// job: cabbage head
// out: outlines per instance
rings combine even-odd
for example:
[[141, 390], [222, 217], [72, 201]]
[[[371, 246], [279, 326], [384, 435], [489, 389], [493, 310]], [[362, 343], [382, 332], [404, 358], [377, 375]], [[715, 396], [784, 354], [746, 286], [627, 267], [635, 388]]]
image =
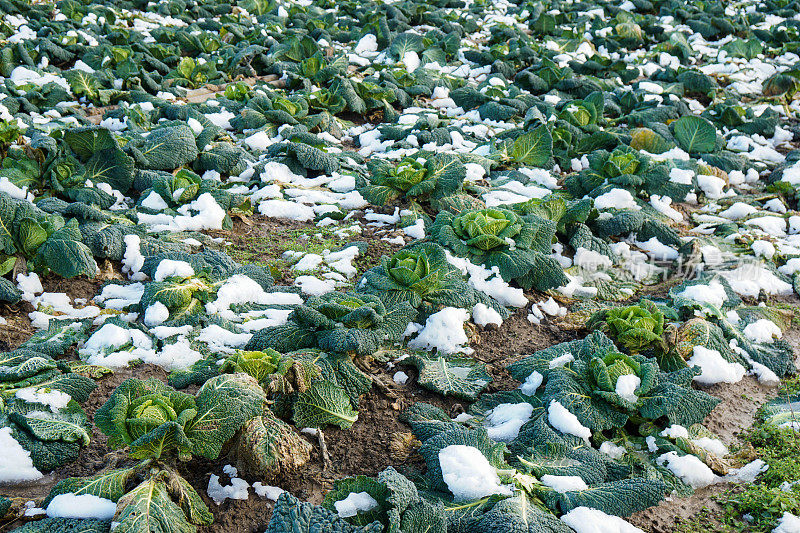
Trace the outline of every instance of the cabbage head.
[[504, 280], [516, 282], [525, 289], [534, 288], [542, 291], [565, 285], [567, 279], [557, 261], [550, 256], [557, 223], [534, 215], [521, 216], [505, 208], [488, 208], [468, 211], [457, 215], [441, 211], [429, 229], [430, 237], [458, 256], [489, 268], [496, 267]]

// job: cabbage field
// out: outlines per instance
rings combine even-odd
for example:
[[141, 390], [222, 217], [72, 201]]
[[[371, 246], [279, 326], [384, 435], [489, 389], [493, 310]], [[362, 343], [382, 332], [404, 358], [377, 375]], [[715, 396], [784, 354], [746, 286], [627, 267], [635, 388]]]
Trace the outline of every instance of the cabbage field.
[[796, 376], [800, 288], [800, 0], [0, 0], [0, 532], [185, 533], [199, 532], [473, 533], [800, 532], [800, 381]]

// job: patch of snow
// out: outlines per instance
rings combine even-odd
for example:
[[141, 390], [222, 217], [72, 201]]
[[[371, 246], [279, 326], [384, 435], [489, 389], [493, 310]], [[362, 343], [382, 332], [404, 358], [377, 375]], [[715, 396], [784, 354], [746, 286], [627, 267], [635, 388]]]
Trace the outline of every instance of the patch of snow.
[[424, 239], [426, 234], [425, 233], [425, 225], [424, 220], [420, 218], [416, 220], [414, 224], [407, 226], [403, 228], [403, 232], [410, 237], [417, 240]]
[[583, 426], [576, 416], [568, 410], [559, 402], [552, 400], [548, 407], [548, 421], [555, 429], [565, 434], [570, 434], [581, 438], [588, 443], [591, 436], [591, 431], [588, 427]]
[[149, 327], [158, 326], [169, 319], [169, 310], [162, 302], [156, 301], [145, 309], [144, 320], [145, 325]]
[[377, 52], [378, 46], [377, 37], [373, 34], [365, 34], [358, 42], [355, 47], [354, 52], [355, 53], [362, 56], [366, 53]]
[[672, 451], [657, 457], [657, 464], [664, 466], [683, 481], [695, 489], [707, 486], [715, 483], [720, 480], [707, 465], [694, 455], [687, 455], [679, 456], [677, 452]]
[[469, 341], [462, 325], [470, 318], [468, 310], [451, 307], [447, 307], [438, 312], [431, 315], [427, 318], [425, 325], [418, 335], [408, 343], [408, 347], [412, 349], [431, 350], [435, 349], [440, 352], [447, 354], [462, 352], [466, 353], [472, 350], [467, 345]]
[[472, 310], [473, 321], [476, 325], [484, 327], [489, 324], [493, 324], [499, 326], [501, 325], [503, 321], [501, 315], [496, 310], [489, 308], [485, 303], [477, 303]]
[[660, 242], [657, 237], [653, 237], [648, 240], [643, 242], [636, 241], [636, 245], [647, 252], [654, 260], [664, 260], [671, 261], [675, 260], [680, 256], [677, 250]]
[[530, 395], [534, 395], [536, 391], [543, 382], [543, 378], [542, 374], [537, 371], [533, 371], [526, 379], [522, 384], [520, 388], [523, 394]]
[[575, 359], [574, 355], [568, 352], [551, 360], [548, 365], [549, 369], [559, 368], [564, 366], [574, 361]]
[[191, 344], [184, 337], [180, 337], [176, 343], [166, 345], [158, 352], [151, 351], [142, 357], [143, 362], [160, 366], [168, 371], [177, 370], [184, 370], [188, 368], [203, 357], [201, 353], [191, 348]]
[[710, 385], [718, 383], [737, 383], [744, 377], [746, 370], [741, 364], [728, 362], [722, 356], [717, 350], [709, 349], [702, 346], [695, 346], [693, 350], [693, 356], [686, 362], [690, 366], [697, 366], [701, 368], [701, 373], [693, 378], [694, 381], [704, 385]]
[[676, 222], [682, 222], [684, 218], [682, 213], [671, 207], [672, 198], [666, 196], [650, 195], [650, 203], [655, 209]]
[[782, 516], [777, 525], [772, 531], [772, 533], [800, 533], [800, 517], [797, 516], [785, 511]]
[[623, 209], [640, 210], [641, 208], [636, 202], [634, 198], [630, 192], [624, 189], [613, 189], [597, 197], [594, 201], [594, 207], [599, 210], [614, 208], [619, 209]]
[[638, 401], [638, 397], [635, 393], [636, 389], [640, 386], [641, 382], [640, 378], [634, 374], [626, 374], [618, 377], [615, 387], [615, 391], [617, 395], [631, 402], [635, 403]]
[[484, 422], [489, 437], [494, 440], [500, 442], [509, 442], [515, 439], [518, 435], [521, 427], [532, 418], [533, 411], [533, 407], [530, 403], [524, 402], [519, 403], [510, 403], [500, 404], [487, 413]]
[[764, 258], [768, 260], [772, 259], [776, 253], [776, 249], [774, 245], [769, 241], [763, 240], [757, 240], [752, 243], [751, 248], [754, 254], [758, 258]]
[[703, 303], [712, 305], [716, 307], [722, 307], [724, 303], [728, 298], [724, 287], [718, 280], [712, 280], [706, 285], [699, 284], [686, 287], [684, 290], [677, 294], [677, 296], [693, 300], [699, 303]]
[[562, 476], [546, 474], [540, 477], [540, 480], [543, 484], [553, 489], [559, 493], [564, 493], [574, 491], [588, 490], [588, 486], [582, 478], [578, 476]]
[[757, 212], [757, 208], [749, 204], [742, 202], [737, 202], [718, 214], [721, 217], [735, 221], [748, 216]]
[[16, 391], [15, 397], [29, 403], [40, 403], [48, 406], [51, 411], [55, 412], [66, 407], [71, 399], [70, 395], [59, 390], [53, 389], [38, 388], [36, 386], [23, 388]]
[[743, 330], [744, 335], [750, 340], [757, 343], [771, 343], [776, 339], [782, 339], [782, 331], [775, 323], [767, 319], [758, 319], [758, 321], [748, 324]]
[[702, 438], [692, 439], [691, 442], [709, 452], [721, 457], [727, 456], [730, 452], [727, 446], [719, 439], [707, 437], [700, 437]]
[[307, 222], [315, 219], [315, 213], [312, 208], [303, 204], [296, 202], [276, 199], [263, 201], [258, 206], [258, 212], [268, 217], [282, 219], [286, 219], [301, 222]]
[[578, 247], [573, 258], [573, 263], [587, 271], [593, 272], [611, 267], [613, 263], [611, 259], [605, 255], [598, 252], [581, 247]]
[[771, 295], [789, 295], [793, 294], [793, 288], [791, 284], [782, 280], [773, 272], [764, 266], [756, 263], [748, 263], [740, 266], [733, 270], [724, 272], [719, 272], [719, 275], [725, 278], [736, 293], [743, 296], [758, 297], [762, 290]]
[[494, 494], [511, 495], [511, 488], [501, 485], [499, 476], [496, 471], [479, 449], [471, 446], [461, 445], [451, 445], [440, 450], [438, 457], [444, 481], [456, 501], [470, 501]]
[[293, 285], [300, 287], [303, 293], [313, 296], [319, 296], [334, 291], [337, 283], [332, 279], [324, 280], [318, 278], [314, 276], [306, 275], [296, 277]]
[[687, 428], [683, 426], [675, 424], [672, 424], [661, 432], [659, 436], [675, 439], [679, 438], [683, 438], [688, 439], [689, 435]]
[[212, 474], [209, 479], [207, 490], [208, 495], [218, 506], [227, 499], [247, 500], [249, 496], [248, 490], [250, 486], [245, 479], [237, 478], [235, 469], [227, 472], [231, 479], [231, 484], [224, 486], [220, 484], [218, 475]]
[[563, 522], [577, 533], [645, 533], [641, 530], [619, 517], [606, 514], [599, 510], [586, 507], [577, 507], [560, 517]]
[[145, 279], [145, 275], [140, 272], [145, 259], [140, 250], [141, 239], [138, 235], [133, 234], [122, 237], [126, 246], [122, 263], [122, 272], [128, 275], [128, 278], [135, 281], [141, 281]]
[[17, 287], [23, 294], [23, 299], [27, 301], [31, 301], [34, 295], [43, 293], [43, 288], [39, 276], [34, 272], [28, 274], [18, 273], [16, 277], [17, 283]]
[[625, 448], [617, 445], [610, 441], [606, 441], [601, 444], [599, 451], [603, 453], [613, 459], [618, 459], [622, 457], [626, 452]]
[[513, 287], [503, 280], [496, 268], [491, 269], [487, 269], [481, 265], [476, 265], [467, 259], [454, 256], [447, 250], [445, 251], [448, 262], [461, 271], [463, 275], [468, 276], [468, 281], [473, 288], [485, 293], [496, 300], [502, 305], [516, 307], [523, 307], [527, 305], [528, 301], [522, 289]]
[[754, 483], [758, 475], [768, 470], [769, 465], [760, 459], [755, 459], [755, 460], [738, 469], [732, 469], [725, 478], [726, 480], [739, 483], [745, 483], [750, 484]]
[[86, 519], [109, 520], [113, 517], [116, 512], [117, 505], [113, 501], [90, 494], [76, 495], [72, 493], [66, 493], [55, 496], [47, 506], [46, 513], [48, 517], [57, 517], [75, 519]]
[[273, 501], [277, 501], [280, 495], [286, 491], [281, 488], [264, 484], [260, 482], [254, 482], [252, 485], [255, 493], [259, 496]]
[[726, 185], [725, 179], [710, 175], [698, 174], [697, 179], [698, 185], [705, 194], [708, 199], [717, 199], [723, 197], [723, 191]]
[[166, 259], [162, 259], [159, 263], [153, 277], [153, 281], [159, 282], [171, 277], [185, 278], [193, 276], [195, 274], [194, 270], [190, 264], [184, 261]]
[[16, 439], [13, 438], [11, 428], [7, 426], [0, 428], [0, 447], [3, 451], [0, 455], [0, 484], [13, 484], [41, 479], [43, 475], [39, 470], [34, 467], [30, 456], [30, 452], [23, 448]]
[[359, 492], [357, 493], [350, 493], [345, 499], [334, 502], [334, 506], [339, 517], [344, 518], [354, 517], [360, 512], [366, 512], [378, 506], [378, 502], [367, 492]]

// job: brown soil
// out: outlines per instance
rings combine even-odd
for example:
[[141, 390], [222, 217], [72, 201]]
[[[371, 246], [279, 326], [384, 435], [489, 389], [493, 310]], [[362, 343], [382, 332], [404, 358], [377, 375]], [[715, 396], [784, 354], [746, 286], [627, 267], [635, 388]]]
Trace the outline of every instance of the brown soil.
[[[0, 325], [0, 351], [11, 351], [30, 338], [34, 332], [28, 314], [35, 310], [29, 302], [21, 301], [14, 305], [0, 304], [0, 314], [6, 321], [6, 325]], [[99, 279], [93, 279], [83, 276], [71, 279], [67, 281], [55, 275], [48, 275], [40, 279], [44, 292], [52, 292], [65, 293], [70, 296], [74, 303], [76, 298], [90, 300], [98, 293], [103, 281]]]
[[708, 387], [701, 388], [710, 394], [721, 399], [721, 403], [707, 416], [703, 423], [709, 429], [717, 434], [726, 445], [736, 445], [741, 432], [752, 426], [758, 408], [776, 395], [777, 387], [761, 384], [754, 376], [746, 376], [739, 383], [733, 384], [722, 383]]
[[[286, 249], [296, 249], [299, 242], [302, 246], [315, 244], [313, 237], [308, 236], [317, 228], [313, 223], [297, 222], [288, 220], [271, 218], [261, 215], [254, 215], [245, 220], [236, 218], [232, 230], [208, 231], [212, 237], [222, 237], [229, 243], [224, 250], [237, 261], [243, 263], [254, 263], [273, 267], [273, 275], [277, 274], [275, 282], [280, 285], [291, 285], [295, 278], [294, 273], [286, 268], [281, 268], [282, 254]], [[367, 250], [354, 261], [355, 266], [362, 272], [380, 263], [380, 258], [384, 255], [390, 255], [402, 247], [380, 239], [400, 232], [391, 232], [363, 224], [362, 233], [342, 238], [336, 238], [335, 246], [343, 246], [349, 243], [358, 242], [368, 242]]]
[[730, 487], [728, 483], [714, 485], [696, 490], [692, 496], [685, 498], [674, 497], [669, 500], [662, 501], [659, 505], [634, 514], [626, 520], [647, 533], [672, 533], [681, 522], [694, 517], [705, 511], [713, 513], [722, 512], [722, 507], [712, 498]]
[[33, 309], [29, 303], [25, 302], [19, 302], [13, 305], [0, 304], [0, 314], [6, 320], [6, 324], [0, 325], [0, 351], [10, 351], [16, 348], [31, 337], [34, 332], [28, 315]]
[[528, 306], [517, 310], [512, 316], [505, 320], [500, 328], [494, 326], [481, 332], [479, 338], [471, 344], [475, 351], [473, 357], [487, 364], [487, 371], [492, 375], [493, 380], [489, 387], [490, 391], [506, 390], [518, 387], [519, 383], [512, 379], [505, 369], [510, 364], [537, 351], [555, 344], [572, 340], [580, 337], [579, 332], [562, 330], [552, 324], [545, 322], [537, 326], [527, 320]]

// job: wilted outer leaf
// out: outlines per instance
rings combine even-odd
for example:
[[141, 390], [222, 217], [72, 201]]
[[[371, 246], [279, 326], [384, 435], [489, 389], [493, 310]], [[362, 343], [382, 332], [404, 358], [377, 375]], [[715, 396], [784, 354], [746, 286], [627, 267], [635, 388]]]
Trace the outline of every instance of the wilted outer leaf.
[[172, 499], [181, 509], [191, 523], [201, 525], [207, 525], [212, 523], [214, 518], [198, 493], [188, 482], [175, 472], [170, 472], [165, 476], [166, 482], [167, 490]]
[[[98, 365], [91, 365], [76, 361], [70, 363], [70, 368], [75, 376], [84, 377], [91, 379], [101, 379], [104, 375], [113, 373], [112, 369]], [[70, 394], [78, 401], [86, 401], [77, 399], [74, 395]], [[96, 387], [95, 383], [90, 392]]]
[[302, 468], [310, 459], [312, 446], [296, 432], [293, 428], [276, 417], [267, 408], [262, 416], [258, 416], [246, 422], [237, 441], [236, 454], [240, 469], [253, 474], [268, 482], [282, 478]]
[[695, 455], [718, 475], [726, 475], [732, 466], [728, 460], [709, 451], [689, 439], [679, 436], [676, 440], [676, 445], [688, 454]]
[[652, 154], [659, 154], [668, 150], [674, 145], [653, 131], [647, 128], [637, 128], [631, 131], [632, 136], [630, 146], [635, 149], [640, 150], [644, 150]]

